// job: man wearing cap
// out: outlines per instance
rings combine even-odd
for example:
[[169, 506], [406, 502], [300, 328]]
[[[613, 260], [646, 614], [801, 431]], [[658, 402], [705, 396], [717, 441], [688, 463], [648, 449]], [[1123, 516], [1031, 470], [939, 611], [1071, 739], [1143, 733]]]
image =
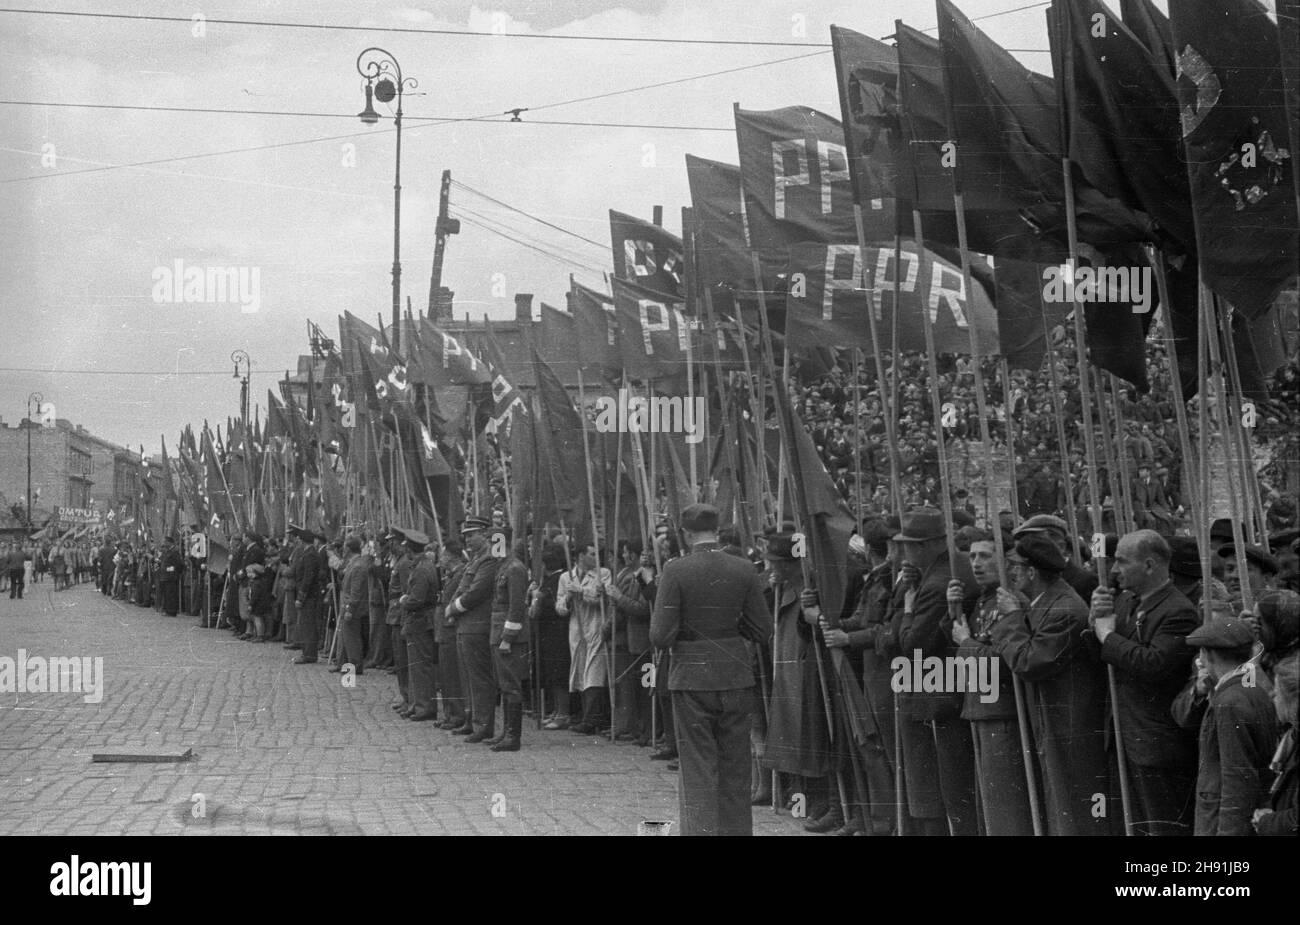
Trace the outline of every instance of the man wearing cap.
[[[918, 820], [923, 834], [977, 835], [978, 829], [975, 806], [974, 756], [970, 725], [959, 717], [964, 697], [962, 691], [904, 691], [899, 693], [905, 778], [910, 815]], [[910, 663], [917, 658], [956, 656], [957, 647], [952, 636], [952, 623], [947, 599], [949, 582], [956, 579], [964, 585], [963, 610], [970, 612], [980, 593], [967, 559], [949, 560], [943, 513], [933, 508], [922, 508], [902, 515], [902, 529], [893, 539], [903, 545], [902, 580], [913, 594], [904, 593], [904, 606], [895, 616], [896, 636], [902, 657]]]
[[346, 557], [344, 562], [341, 589], [341, 603], [342, 611], [337, 630], [339, 645], [337, 655], [332, 661], [329, 671], [340, 672], [345, 664], [351, 664], [356, 675], [361, 676], [364, 670], [362, 661], [363, 647], [361, 623], [369, 618], [369, 579], [370, 557], [363, 552], [361, 537], [349, 535], [345, 543]]
[[[1170, 548], [1169, 573], [1175, 589], [1182, 593], [1199, 613], [1205, 593], [1205, 587], [1203, 583], [1198, 541], [1193, 537], [1174, 536], [1166, 539]], [[1230, 598], [1227, 587], [1220, 581], [1211, 575], [1209, 588], [1210, 600], [1228, 602]]]
[[296, 635], [302, 653], [292, 662], [296, 664], [311, 664], [317, 662], [320, 639], [322, 597], [328, 580], [328, 568], [324, 549], [325, 535], [300, 529], [300, 534], [310, 545], [305, 542], [294, 576], [296, 588], [296, 605], [298, 613], [298, 631]]
[[409, 555], [405, 569], [409, 570], [404, 592], [399, 599], [402, 612], [400, 630], [394, 645], [400, 644], [405, 650], [404, 660], [407, 674], [406, 698], [410, 706], [399, 714], [413, 721], [431, 721], [437, 719], [436, 689], [436, 670], [438, 651], [435, 642], [434, 625], [441, 589], [440, 577], [435, 563], [426, 553], [428, 536], [414, 529], [404, 528], [400, 531], [405, 539], [405, 546]]
[[180, 581], [184, 566], [184, 560], [176, 545], [174, 537], [169, 535], [164, 540], [160, 558], [160, 593], [163, 611], [167, 616], [174, 617], [178, 615], [180, 603]]
[[1278, 567], [1277, 560], [1260, 546], [1248, 543], [1244, 548], [1244, 556], [1246, 564], [1246, 572], [1244, 580], [1239, 568], [1235, 544], [1229, 543], [1219, 548], [1218, 555], [1224, 562], [1225, 577], [1224, 582], [1231, 596], [1237, 604], [1241, 605], [1248, 589], [1252, 601], [1257, 600], [1263, 593], [1274, 588]]
[[1074, 562], [1069, 530], [1067, 523], [1062, 519], [1053, 515], [1037, 515], [1029, 518], [1012, 532], [1013, 539], [1032, 533], [1042, 533], [1056, 545], [1066, 563], [1061, 577], [1084, 601], [1088, 601], [1092, 593], [1098, 586], [1098, 580], [1095, 572], [1081, 567]]
[[[1184, 835], [1190, 832], [1195, 744], [1190, 735], [1173, 721], [1171, 707], [1187, 679], [1194, 654], [1184, 640], [1201, 622], [1193, 605], [1174, 587], [1169, 573], [1171, 550], [1166, 540], [1153, 530], [1139, 530], [1121, 537], [1115, 552], [1113, 574], [1121, 591], [1117, 596], [1108, 588], [1099, 588], [1092, 594], [1090, 621], [1099, 644], [1101, 661], [1115, 668], [1117, 702], [1136, 832], [1145, 835]], [[1106, 736], [1109, 747], [1113, 732]]]
[[991, 644], [1009, 667], [1025, 681], [1030, 717], [1043, 780], [1045, 829], [1048, 835], [1106, 835], [1110, 826], [1106, 814], [1096, 813], [1100, 800], [1106, 800], [1107, 778], [1103, 736], [1105, 685], [1101, 670], [1084, 637], [1088, 627], [1088, 607], [1062, 578], [1066, 562], [1057, 546], [1040, 533], [1021, 536], [1007, 557], [1006, 571], [1013, 590], [998, 589], [999, 619], [992, 631]]
[[438, 726], [457, 735], [468, 735], [474, 731], [466, 711], [467, 702], [456, 642], [456, 618], [448, 616], [451, 603], [455, 596], [462, 576], [467, 565], [461, 540], [454, 536], [445, 538], [438, 560], [438, 566], [442, 587], [438, 610], [435, 615], [435, 640], [438, 651], [438, 685], [443, 713], [446, 717]]
[[[1210, 533], [1210, 547], [1212, 555], [1217, 555], [1223, 546], [1233, 543], [1234, 539], [1232, 520], [1227, 518], [1218, 518], [1212, 522]], [[1244, 524], [1242, 525], [1243, 536], [1245, 532]]]
[[489, 644], [492, 600], [497, 572], [503, 559], [493, 556], [493, 539], [489, 534], [491, 522], [481, 516], [471, 515], [464, 522], [461, 533], [471, 558], [461, 577], [455, 595], [447, 607], [447, 614], [456, 623], [456, 644], [462, 682], [468, 699], [468, 718], [473, 730], [464, 741], [475, 743], [491, 738], [494, 734], [495, 706], [497, 691]]
[[393, 667], [393, 642], [390, 637], [386, 620], [388, 610], [386, 597], [390, 576], [390, 551], [387, 537], [377, 537], [374, 544], [375, 548], [371, 558], [368, 589], [369, 631], [365, 667], [375, 669], [387, 669]]
[[[1191, 694], [1193, 700], [1206, 705], [1199, 723], [1199, 761], [1196, 782], [1195, 835], [1252, 835], [1252, 815], [1267, 799], [1272, 776], [1269, 766], [1277, 741], [1276, 715], [1271, 700], [1271, 686], [1266, 675], [1251, 658], [1256, 636], [1246, 621], [1236, 618], [1217, 618], [1193, 631], [1186, 639], [1187, 645], [1199, 649], [1198, 672]], [[1183, 711], [1184, 721], [1191, 723], [1201, 710]]]
[[[518, 751], [521, 745], [524, 688], [528, 681], [530, 671], [527, 594], [529, 582], [528, 572], [522, 560], [528, 553], [527, 541], [519, 538], [511, 548], [511, 553], [498, 567], [491, 610], [491, 625], [489, 642], [493, 656], [496, 682], [501, 694], [503, 727], [500, 734], [483, 742], [497, 752]], [[508, 536], [510, 528], [502, 527], [499, 531]]]
[[764, 601], [760, 579], [748, 562], [723, 552], [717, 536], [718, 511], [709, 504], [692, 504], [681, 512], [681, 525], [692, 553], [664, 565], [651, 622], [650, 642], [673, 652], [668, 683], [675, 711], [677, 745], [680, 755], [679, 811], [683, 835], [752, 835], [750, 748], [751, 715], [757, 706], [753, 695], [754, 673], [746, 641], [764, 643], [771, 635], [772, 620]]
[[286, 531], [286, 546], [288, 553], [282, 572], [284, 596], [282, 607], [282, 620], [285, 630], [284, 649], [300, 649], [297, 598], [297, 575], [300, 570], [301, 559], [310, 542], [309, 535], [300, 526], [290, 523]]
[[411, 575], [421, 554], [406, 543], [406, 536], [400, 528], [392, 527], [389, 533], [395, 558], [391, 567], [387, 594], [388, 608], [385, 620], [392, 650], [399, 697], [390, 706], [404, 716], [411, 709], [412, 699], [410, 690], [407, 645], [402, 635], [402, 624], [405, 613], [405, 607], [402, 599], [407, 592]]
[[[961, 717], [971, 724], [984, 833], [993, 836], [1028, 836], [1034, 833], [1016, 704], [1013, 673], [1005, 668], [991, 643], [993, 627], [1000, 617], [997, 607], [997, 593], [1000, 583], [997, 567], [996, 546], [991, 534], [982, 531], [970, 544], [969, 557], [973, 575], [980, 588], [980, 596], [969, 619], [956, 620], [952, 630], [958, 656], [974, 666], [987, 659], [999, 659], [996, 695], [990, 700], [979, 690], [966, 690]], [[949, 582], [948, 601], [962, 604], [966, 587], [956, 579]]]

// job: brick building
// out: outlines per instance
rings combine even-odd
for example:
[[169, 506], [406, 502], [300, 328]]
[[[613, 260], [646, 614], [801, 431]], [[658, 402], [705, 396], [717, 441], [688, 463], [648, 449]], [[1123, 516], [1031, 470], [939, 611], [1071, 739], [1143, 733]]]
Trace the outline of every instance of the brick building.
[[60, 506], [104, 512], [126, 506], [129, 512], [140, 493], [143, 468], [138, 453], [91, 434], [83, 427], [60, 418], [48, 427], [30, 423], [25, 419], [14, 427], [0, 419], [0, 491], [7, 505], [21, 504], [27, 493], [27, 455], [29, 429], [31, 448], [31, 483], [33, 491], [32, 517], [38, 526]]

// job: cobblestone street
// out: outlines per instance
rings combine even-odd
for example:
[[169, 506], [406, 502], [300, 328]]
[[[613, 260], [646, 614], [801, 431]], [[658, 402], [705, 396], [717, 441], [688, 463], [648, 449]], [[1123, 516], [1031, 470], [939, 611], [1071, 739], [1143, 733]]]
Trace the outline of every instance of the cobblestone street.
[[[54, 594], [49, 581], [29, 587], [24, 601], [0, 600], [0, 655], [103, 657], [103, 699], [89, 704], [80, 693], [0, 693], [0, 834], [442, 834], [633, 835], [640, 820], [677, 820], [676, 774], [649, 760], [649, 750], [563, 732], [539, 732], [526, 717], [523, 751], [498, 755], [424, 723], [403, 722], [389, 708], [397, 682], [388, 672], [367, 672], [349, 689], [322, 664], [295, 667], [279, 644], [244, 644], [185, 615], [175, 618], [103, 597], [88, 584]], [[191, 760], [179, 763], [91, 763], [91, 753], [132, 748], [194, 750]], [[755, 813], [755, 834], [803, 834], [790, 817], [759, 808]]]

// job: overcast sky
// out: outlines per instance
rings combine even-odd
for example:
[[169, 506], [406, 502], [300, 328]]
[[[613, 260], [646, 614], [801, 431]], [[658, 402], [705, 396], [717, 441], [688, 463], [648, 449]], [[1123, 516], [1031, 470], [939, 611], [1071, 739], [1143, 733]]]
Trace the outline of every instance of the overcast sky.
[[[6, 101], [303, 112], [306, 116], [0, 105], [0, 417], [12, 425], [24, 416], [26, 394], [37, 389], [67, 418], [108, 439], [155, 452], [162, 433], [170, 446], [185, 422], [219, 421], [238, 412], [230, 351], [241, 347], [252, 356], [256, 403], [305, 349], [308, 318], [337, 334], [336, 316], [346, 309], [370, 321], [390, 308], [394, 142], [389, 107], [376, 104], [386, 119], [372, 128], [354, 118], [364, 102], [356, 55], [369, 44], [388, 48], [420, 86], [405, 97], [402, 160], [403, 293], [422, 311], [427, 301], [440, 173], [602, 245], [588, 244], [455, 188], [452, 213], [496, 227], [559, 256], [547, 256], [466, 222], [448, 248], [443, 282], [456, 291], [457, 313], [510, 315], [515, 291], [562, 307], [569, 273], [598, 288], [609, 265], [607, 209], [645, 216], [660, 203], [668, 227], [679, 231], [681, 206], [690, 204], [683, 154], [737, 162], [731, 103], [756, 110], [803, 104], [840, 116], [829, 48], [557, 40], [384, 32], [402, 28], [786, 43], [827, 43], [832, 22], [877, 37], [891, 34], [895, 17], [923, 29], [936, 23], [929, 0], [854, 0], [806, 4], [768, 0], [666, 0], [620, 4], [591, 0], [499, 0], [492, 9], [462, 2], [409, 5], [367, 2], [191, 4], [64, 0], [59, 9], [184, 18], [174, 22], [0, 13], [0, 98]], [[258, 269], [260, 308], [246, 313], [237, 304], [156, 303], [154, 270], [176, 263]], [[977, 23], [1000, 43], [1035, 70], [1049, 70], [1043, 5]], [[814, 57], [569, 105], [567, 100], [821, 51]], [[350, 31], [208, 23], [199, 38], [188, 20], [198, 9], [205, 17], [364, 27]], [[522, 124], [419, 124], [420, 118], [484, 116], [526, 106]], [[537, 125], [540, 119], [713, 128], [727, 131]], [[1024, 5], [1026, 0], [965, 0], [961, 8], [972, 18]]]

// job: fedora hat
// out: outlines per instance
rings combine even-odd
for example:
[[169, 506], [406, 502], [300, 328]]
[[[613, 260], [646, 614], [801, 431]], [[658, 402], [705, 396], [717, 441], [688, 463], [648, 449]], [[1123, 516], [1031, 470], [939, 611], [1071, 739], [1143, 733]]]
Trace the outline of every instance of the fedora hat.
[[946, 532], [942, 512], [934, 508], [924, 507], [903, 514], [901, 518], [901, 531], [892, 538], [897, 542], [923, 542], [946, 537]]

